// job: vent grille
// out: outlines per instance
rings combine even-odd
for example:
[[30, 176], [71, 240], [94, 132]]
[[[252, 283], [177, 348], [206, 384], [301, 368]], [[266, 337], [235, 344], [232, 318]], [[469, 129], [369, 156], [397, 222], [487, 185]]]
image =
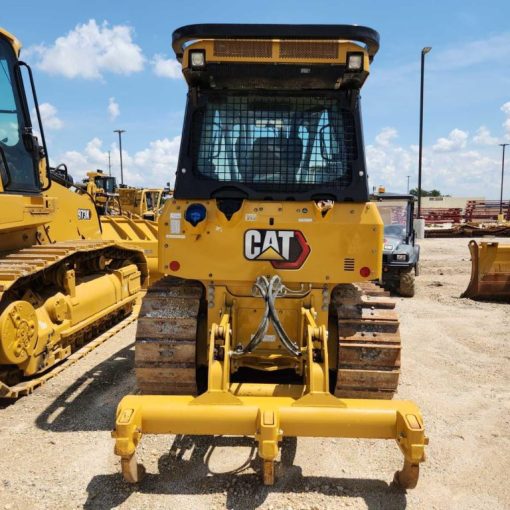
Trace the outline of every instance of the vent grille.
[[355, 259], [351, 258], [345, 258], [344, 261], [344, 271], [350, 271], [350, 272], [354, 271], [355, 265]]
[[287, 59], [325, 59], [336, 60], [338, 57], [338, 42], [311, 42], [307, 41], [303, 42], [293, 41], [280, 41], [280, 58]]
[[214, 42], [214, 55], [218, 57], [240, 57], [263, 58], [272, 58], [272, 41], [238, 41], [216, 40]]

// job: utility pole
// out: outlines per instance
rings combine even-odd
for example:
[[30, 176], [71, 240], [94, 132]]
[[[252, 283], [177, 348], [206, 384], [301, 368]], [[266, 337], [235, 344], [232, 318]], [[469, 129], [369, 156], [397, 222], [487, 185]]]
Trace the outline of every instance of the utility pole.
[[111, 178], [111, 151], [108, 151], [108, 165], [109, 175]]
[[429, 47], [424, 47], [421, 52], [421, 75], [420, 98], [420, 115], [419, 138], [419, 155], [418, 178], [418, 203], [417, 218], [420, 219], [421, 217], [421, 198], [422, 190], [421, 186], [422, 180], [422, 157], [423, 135], [423, 113], [424, 91], [424, 75], [425, 55], [433, 48]]
[[410, 177], [408, 174], [407, 179], [407, 192], [409, 195], [410, 187]]
[[119, 148], [120, 160], [121, 180], [121, 185], [125, 184], [124, 183], [123, 178], [123, 168], [122, 149], [122, 138], [121, 134], [126, 132], [125, 130], [117, 129], [118, 130], [114, 130], [114, 132], [118, 133], [119, 141]]
[[503, 189], [504, 177], [505, 155], [505, 147], [509, 145], [509, 143], [500, 143], [502, 144], [498, 144], [502, 147], [502, 161], [501, 180], [500, 201], [500, 220], [503, 221]]

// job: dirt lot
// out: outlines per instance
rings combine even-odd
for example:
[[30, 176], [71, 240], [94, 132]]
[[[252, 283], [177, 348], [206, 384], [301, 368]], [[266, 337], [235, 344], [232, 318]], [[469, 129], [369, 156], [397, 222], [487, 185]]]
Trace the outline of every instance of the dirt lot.
[[467, 239], [438, 240], [429, 239], [422, 242], [422, 271], [415, 299], [399, 299], [404, 352], [399, 398], [412, 398], [421, 406], [430, 440], [428, 455], [417, 490], [404, 493], [387, 484], [402, 460], [394, 442], [306, 439], [285, 441], [276, 485], [270, 489], [260, 485], [258, 473], [259, 465], [251, 441], [240, 438], [145, 437], [139, 454], [149, 473], [139, 486], [129, 486], [121, 480], [110, 434], [115, 408], [121, 396], [135, 389], [132, 367], [134, 326], [128, 328], [30, 396], [0, 410], [0, 510], [48, 508], [190, 508], [289, 509], [336, 508], [497, 509], [510, 508], [510, 405], [510, 350], [508, 339], [510, 328], [509, 304], [480, 303], [458, 298], [470, 278]]

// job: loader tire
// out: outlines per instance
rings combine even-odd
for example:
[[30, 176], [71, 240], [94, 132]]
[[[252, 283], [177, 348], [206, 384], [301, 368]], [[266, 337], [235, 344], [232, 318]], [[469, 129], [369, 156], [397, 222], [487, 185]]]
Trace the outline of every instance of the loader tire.
[[395, 301], [389, 297], [389, 293], [374, 283], [368, 282], [354, 285], [339, 285], [333, 292], [330, 314], [334, 314], [337, 320], [338, 340], [336, 379], [333, 390], [334, 395], [340, 398], [356, 398], [391, 399], [397, 390], [400, 372], [400, 358], [401, 346], [398, 317], [395, 310]]
[[406, 297], [413, 297], [415, 294], [415, 275], [412, 269], [411, 271], [402, 272], [400, 275], [398, 290], [399, 295]]
[[196, 343], [201, 311], [203, 288], [199, 282], [169, 277], [165, 277], [150, 288], [143, 300], [139, 316], [135, 344], [135, 369], [137, 384], [141, 394], [197, 395], [197, 348]]

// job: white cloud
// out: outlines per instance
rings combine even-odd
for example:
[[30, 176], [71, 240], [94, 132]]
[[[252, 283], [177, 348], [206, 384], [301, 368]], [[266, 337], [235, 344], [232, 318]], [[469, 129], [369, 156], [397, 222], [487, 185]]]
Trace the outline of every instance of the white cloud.
[[156, 54], [152, 61], [153, 69], [154, 73], [158, 76], [163, 77], [174, 79], [178, 79], [182, 78], [181, 66], [177, 60], [171, 58], [167, 60], [164, 55]]
[[473, 143], [480, 145], [494, 145], [498, 143], [498, 138], [492, 136], [489, 129], [485, 126], [481, 126], [476, 132], [473, 138]]
[[505, 132], [505, 138], [510, 141], [510, 101], [502, 105], [501, 109], [505, 114], [507, 117], [503, 124], [503, 125]]
[[[456, 128], [446, 137], [440, 138], [434, 146], [424, 146], [422, 164], [422, 185], [424, 189], [439, 189], [442, 193], [460, 196], [484, 196], [489, 199], [499, 197], [500, 152], [492, 146], [480, 145], [474, 148], [476, 136], [470, 139], [465, 131]], [[384, 141], [389, 128], [385, 128], [376, 137], [376, 143], [367, 145], [366, 150], [367, 167], [371, 186], [384, 185], [388, 191], [402, 192], [407, 190], [407, 176], [410, 176], [410, 188], [417, 186], [418, 148], [414, 145], [407, 147], [399, 145], [393, 141], [383, 145], [377, 141], [381, 134]], [[505, 196], [510, 194], [510, 182], [505, 188]], [[438, 143], [446, 150], [437, 150]]]
[[456, 70], [477, 65], [486, 65], [490, 62], [499, 62], [507, 61], [510, 57], [510, 32], [506, 32], [483, 39], [468, 42], [446, 50], [438, 52], [431, 62], [430, 66], [431, 70]]
[[381, 130], [381, 131], [376, 137], [375, 139], [376, 143], [382, 146], [387, 146], [391, 143], [392, 139], [396, 138], [398, 135], [396, 129], [390, 127], [386, 127]]
[[92, 19], [84, 24], [79, 24], [64, 36], [57, 38], [54, 43], [48, 46], [43, 44], [28, 48], [25, 53], [30, 58], [35, 58], [37, 67], [46, 72], [71, 78], [99, 79], [106, 72], [126, 75], [143, 70], [145, 60], [141, 48], [132, 41], [133, 28], [123, 25], [115, 25], [111, 27], [106, 21], [99, 25]]
[[107, 110], [108, 110], [109, 119], [112, 121], [116, 119], [120, 114], [120, 107], [118, 103], [116, 101], [114, 97], [110, 97]]
[[438, 139], [436, 143], [433, 147], [433, 150], [437, 152], [448, 152], [463, 148], [465, 147], [468, 139], [468, 132], [460, 130], [456, 128], [451, 131], [447, 137], [442, 137]]
[[[58, 111], [55, 106], [47, 102], [39, 104], [39, 109], [41, 116], [43, 127], [46, 130], [60, 130], [63, 126], [63, 122], [57, 115]], [[33, 119], [36, 119], [36, 114], [35, 109], [32, 109], [31, 115]]]
[[[136, 186], [148, 186], [165, 187], [167, 182], [174, 182], [180, 144], [180, 135], [171, 139], [167, 138], [157, 140], [150, 142], [147, 148], [132, 154], [123, 149], [124, 184]], [[58, 161], [66, 163], [76, 182], [85, 177], [86, 172], [95, 169], [102, 169], [107, 171], [108, 165], [108, 150], [104, 150], [102, 140], [94, 137], [86, 146], [83, 151], [67, 151], [59, 156]], [[112, 174], [116, 176], [120, 184], [120, 161], [118, 145], [112, 144], [110, 148], [111, 154]]]

